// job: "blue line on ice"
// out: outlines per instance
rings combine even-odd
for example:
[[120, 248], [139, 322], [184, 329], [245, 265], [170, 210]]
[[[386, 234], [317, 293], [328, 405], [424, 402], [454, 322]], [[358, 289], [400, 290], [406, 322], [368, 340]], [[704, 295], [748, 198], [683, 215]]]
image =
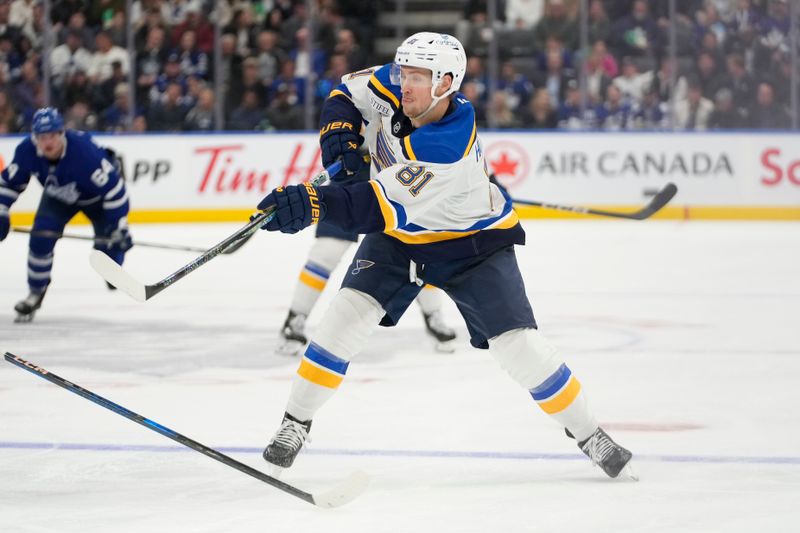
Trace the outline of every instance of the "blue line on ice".
[[[582, 454], [568, 454], [525, 452], [457, 451], [433, 450], [347, 449], [329, 449], [313, 448], [303, 452], [312, 455], [363, 456], [482, 459], [529, 460], [586, 460]], [[151, 445], [80, 443], [13, 442], [0, 442], [0, 449], [45, 449], [76, 451], [158, 452], [159, 453], [188, 452], [189, 448], [181, 446], [159, 445]], [[762, 456], [724, 456], [702, 455], [648, 455], [636, 454], [636, 461], [675, 463], [735, 464], [765, 464], [800, 465], [800, 457]], [[251, 447], [222, 447], [214, 449], [223, 453], [245, 453], [260, 454], [263, 449]]]

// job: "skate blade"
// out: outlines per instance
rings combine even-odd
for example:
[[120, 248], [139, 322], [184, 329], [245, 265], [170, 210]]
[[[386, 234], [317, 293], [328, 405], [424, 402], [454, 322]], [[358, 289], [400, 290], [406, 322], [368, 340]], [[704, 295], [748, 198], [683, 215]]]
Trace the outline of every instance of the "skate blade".
[[454, 353], [456, 349], [456, 343], [455, 339], [450, 341], [436, 341], [434, 347], [436, 352], [441, 353]]
[[638, 474], [634, 469], [630, 460], [623, 468], [618, 475], [617, 479], [628, 481], [638, 482], [639, 478]]
[[286, 469], [282, 467], [268, 463], [269, 465], [267, 469], [267, 474], [276, 479], [280, 479], [283, 473]]
[[33, 320], [35, 313], [25, 314], [20, 314], [18, 313], [14, 320], [14, 323], [29, 323]]
[[286, 341], [281, 344], [275, 349], [275, 354], [280, 356], [297, 357], [300, 355], [305, 345], [297, 341]]

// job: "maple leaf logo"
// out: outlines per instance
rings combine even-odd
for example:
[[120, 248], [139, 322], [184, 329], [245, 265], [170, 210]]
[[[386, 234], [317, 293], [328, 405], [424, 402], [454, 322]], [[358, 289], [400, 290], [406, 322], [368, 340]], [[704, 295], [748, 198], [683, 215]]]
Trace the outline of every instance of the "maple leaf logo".
[[500, 155], [499, 159], [490, 160], [489, 162], [493, 174], [498, 178], [504, 175], [507, 175], [512, 177], [516, 176], [519, 162], [511, 159], [506, 151], [502, 151]]

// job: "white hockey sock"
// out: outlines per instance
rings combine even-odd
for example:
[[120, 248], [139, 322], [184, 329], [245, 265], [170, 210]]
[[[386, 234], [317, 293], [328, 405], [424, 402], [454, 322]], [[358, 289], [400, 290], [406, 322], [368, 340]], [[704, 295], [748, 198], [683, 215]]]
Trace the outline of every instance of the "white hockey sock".
[[335, 269], [342, 257], [347, 251], [352, 243], [344, 240], [327, 237], [321, 237], [316, 239], [309, 252], [307, 261], [300, 273], [293, 296], [290, 308], [293, 312], [308, 316], [311, 312], [322, 293], [331, 273]]
[[305, 352], [294, 380], [286, 411], [300, 421], [311, 420], [317, 411], [335, 392], [342, 381], [347, 370], [350, 360], [362, 350], [370, 335], [384, 315], [384, 311], [373, 298], [356, 290], [345, 288], [336, 294], [322, 321]]
[[429, 315], [440, 310], [442, 306], [442, 291], [431, 285], [425, 285], [418, 295], [416, 299], [424, 315]]
[[490, 340], [490, 352], [515, 381], [528, 390], [541, 409], [570, 431], [578, 441], [584, 440], [590, 436], [598, 426], [597, 422], [589, 407], [580, 383], [563, 362], [555, 347], [536, 330], [531, 328], [513, 330], [502, 334]]

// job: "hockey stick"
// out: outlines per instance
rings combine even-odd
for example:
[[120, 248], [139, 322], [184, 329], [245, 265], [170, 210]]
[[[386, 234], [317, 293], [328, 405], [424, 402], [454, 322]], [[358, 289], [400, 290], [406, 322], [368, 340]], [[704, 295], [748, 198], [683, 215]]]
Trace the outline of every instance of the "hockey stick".
[[[96, 272], [109, 283], [127, 294], [137, 301], [144, 302], [173, 284], [226, 250], [231, 246], [249, 238], [262, 226], [274, 216], [274, 206], [270, 206], [262, 212], [253, 217], [251, 221], [233, 234], [172, 274], [154, 284], [146, 285], [138, 281], [104, 253], [94, 249], [90, 255], [90, 263]], [[315, 185], [321, 185], [328, 181], [331, 175], [337, 174], [342, 168], [341, 161], [337, 161], [310, 181]]]
[[[40, 237], [57, 239], [62, 238], [91, 241], [102, 244], [109, 243], [112, 239], [104, 237], [96, 237], [67, 233], [61, 233], [45, 230], [33, 230], [29, 228], [13, 227], [12, 231], [25, 234], [29, 234]], [[192, 252], [205, 252], [205, 248], [182, 245], [177, 245], [139, 241], [132, 243], [136, 246]], [[240, 244], [233, 245], [221, 253], [228, 254], [232, 253], [240, 248], [244, 241]]]
[[554, 204], [544, 202], [521, 200], [515, 198], [511, 200], [516, 204], [577, 213], [635, 220], [643, 220], [649, 218], [661, 209], [674, 197], [677, 192], [677, 187], [674, 183], [669, 183], [657, 193], [653, 197], [647, 205], [638, 211], [631, 213], [625, 213], [601, 210], [578, 206], [570, 206]]
[[13, 354], [5, 352], [5, 360], [73, 393], [91, 401], [143, 426], [222, 463], [302, 500], [317, 506], [329, 508], [341, 506], [353, 500], [365, 490], [370, 478], [365, 473], [357, 471], [329, 491], [319, 494], [308, 493], [253, 468], [160, 424], [56, 375]]

